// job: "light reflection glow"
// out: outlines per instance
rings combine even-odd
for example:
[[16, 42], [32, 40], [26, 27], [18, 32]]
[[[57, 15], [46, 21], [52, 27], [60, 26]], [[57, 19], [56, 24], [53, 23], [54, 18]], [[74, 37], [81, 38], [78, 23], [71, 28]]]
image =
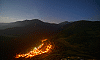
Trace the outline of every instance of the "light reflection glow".
[[47, 45], [45, 49], [45, 50], [40, 49], [43, 47], [44, 43], [43, 42], [47, 40], [48, 39], [44, 39], [43, 41], [42, 39], [42, 44], [37, 48], [36, 47], [32, 50], [34, 51], [31, 51], [25, 54], [20, 54], [16, 55], [15, 59], [16, 58], [24, 57], [27, 58], [31, 58], [37, 55], [39, 55], [45, 53], [46, 53], [51, 49], [52, 45], [50, 44]]

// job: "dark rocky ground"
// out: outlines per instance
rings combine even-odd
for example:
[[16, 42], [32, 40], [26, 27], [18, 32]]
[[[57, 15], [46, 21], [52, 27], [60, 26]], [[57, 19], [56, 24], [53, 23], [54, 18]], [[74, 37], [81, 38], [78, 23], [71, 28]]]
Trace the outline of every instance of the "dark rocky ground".
[[[40, 40], [43, 39], [47, 38], [52, 44], [53, 46], [53, 48], [52, 48], [50, 53], [44, 54], [27, 59], [26, 60], [59, 60], [64, 59], [64, 58], [73, 60], [84, 59], [99, 59], [100, 49], [99, 51], [100, 47], [100, 21], [94, 21], [96, 22], [90, 21], [78, 21], [76, 22], [70, 23], [62, 26], [54, 25], [51, 26], [52, 25], [48, 24], [49, 26], [43, 25], [42, 28], [43, 26], [46, 28], [42, 29], [40, 28], [42, 27], [37, 27], [37, 30], [35, 30], [32, 28], [31, 28], [28, 30], [26, 29], [27, 30], [20, 33], [21, 34], [23, 35], [19, 35], [16, 33], [15, 35], [11, 32], [13, 29], [14, 33], [16, 30], [17, 32], [20, 31], [23, 29], [21, 28], [21, 30], [19, 28], [19, 27], [11, 29], [12, 30], [7, 29], [5, 33], [9, 34], [4, 36], [3, 33], [0, 35], [0, 58], [3, 60], [25, 60], [24, 58], [15, 59], [14, 57], [16, 54], [17, 53], [21, 53], [29, 51], [31, 48], [37, 46], [40, 44]], [[10, 30], [11, 34], [7, 32], [8, 30], [9, 32]], [[25, 28], [23, 27], [24, 30], [26, 27]], [[28, 47], [32, 47], [30, 48]], [[57, 28], [54, 28], [55, 27]], [[33, 30], [35, 31], [32, 31]], [[32, 32], [29, 32], [30, 31]]]

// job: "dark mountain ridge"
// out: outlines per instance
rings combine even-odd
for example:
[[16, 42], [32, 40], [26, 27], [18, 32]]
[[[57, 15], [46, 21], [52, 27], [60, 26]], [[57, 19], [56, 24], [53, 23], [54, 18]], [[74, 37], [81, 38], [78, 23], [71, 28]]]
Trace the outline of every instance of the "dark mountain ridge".
[[[53, 40], [51, 41], [55, 42], [55, 47], [56, 45], [54, 52], [55, 54], [55, 50], [56, 51], [59, 51], [57, 52], [56, 53], [60, 53], [61, 55], [58, 57], [63, 56], [64, 56], [64, 58], [69, 55], [70, 57], [70, 55], [73, 56], [80, 56], [84, 58], [91, 59], [100, 59], [99, 57], [100, 51], [100, 21], [78, 21], [71, 23], [63, 26], [62, 32], [61, 30], [60, 33], [59, 33], [49, 40]], [[58, 48], [60, 46], [63, 48]]]
[[46, 31], [51, 32], [53, 33], [54, 31], [59, 30], [61, 26], [57, 24], [52, 24], [43, 22], [37, 19], [32, 19], [34, 20], [29, 20], [19, 21], [11, 24], [14, 25], [12, 24], [17, 24], [20, 26], [4, 29], [6, 30], [0, 30], [0, 35], [4, 36], [11, 35], [20, 36], [22, 34], [27, 34], [34, 33], [34, 31], [42, 31], [40, 32], [44, 31], [46, 32], [44, 33], [48, 33]]
[[[52, 44], [53, 46], [52, 52], [49, 54], [44, 58], [41, 59], [44, 60], [61, 60], [61, 58], [67, 58], [72, 57], [73, 59], [73, 56], [77, 58], [76, 60], [79, 59], [83, 58], [86, 59], [95, 59], [99, 58], [99, 54], [100, 52], [99, 48], [100, 44], [100, 21], [87, 21], [81, 20], [83, 21], [77, 21], [67, 24], [63, 25], [57, 24], [53, 24], [42, 22], [38, 20], [37, 20], [33, 21], [35, 20], [29, 21], [30, 20], [26, 20], [24, 21], [20, 21], [15, 23], [21, 23], [26, 25], [22, 27], [16, 27], [3, 30], [0, 31], [1, 36], [0, 37], [0, 48], [1, 46], [0, 53], [1, 51], [0, 55], [2, 55], [1, 58], [7, 60], [7, 59], [12, 60], [10, 59], [14, 60], [16, 59], [12, 56], [15, 56], [17, 52], [18, 53], [26, 52], [26, 50], [27, 48], [29, 52], [30, 50], [30, 46], [31, 48], [36, 46], [39, 45], [41, 39], [47, 38]], [[17, 36], [18, 37], [13, 37], [13, 36]], [[36, 58], [38, 59], [37, 56]], [[22, 59], [24, 60], [23, 57]], [[32, 59], [34, 59], [33, 57]], [[38, 24], [37, 22], [38, 21]], [[81, 58], [78, 58], [79, 57]]]
[[28, 20], [20, 21], [9, 23], [0, 23], [0, 30], [3, 30], [9, 28], [17, 27], [21, 27], [34, 23], [38, 22], [36, 23], [40, 23], [43, 22], [37, 19], [31, 19], [33, 20]]

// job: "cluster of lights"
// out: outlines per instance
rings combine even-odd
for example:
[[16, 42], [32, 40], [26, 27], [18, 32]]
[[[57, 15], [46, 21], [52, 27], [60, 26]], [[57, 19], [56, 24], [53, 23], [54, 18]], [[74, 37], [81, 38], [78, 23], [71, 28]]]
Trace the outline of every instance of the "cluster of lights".
[[[52, 45], [51, 44], [47, 45], [44, 51], [41, 49], [43, 47], [44, 43], [42, 43], [39, 47], [34, 49], [34, 50], [29, 52], [29, 53], [24, 54], [20, 54], [16, 55], [15, 59], [16, 58], [25, 57], [26, 58], [30, 58], [35, 56], [38, 55], [45, 53], [46, 53], [51, 49]], [[48, 40], [46, 39], [44, 40], [42, 40], [42, 42]]]

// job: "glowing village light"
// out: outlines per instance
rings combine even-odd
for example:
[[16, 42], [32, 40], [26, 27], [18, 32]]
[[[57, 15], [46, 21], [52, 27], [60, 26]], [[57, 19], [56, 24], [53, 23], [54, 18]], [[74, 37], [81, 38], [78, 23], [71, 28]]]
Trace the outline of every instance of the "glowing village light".
[[37, 49], [35, 46], [34, 49]]
[[[30, 56], [30, 58], [35, 56], [38, 55], [45, 53], [46, 53], [51, 49], [52, 45], [50, 44], [46, 46], [45, 51], [44, 51], [41, 49], [39, 48], [42, 48], [44, 44], [43, 42], [37, 49], [35, 46], [32, 52], [31, 50], [29, 53], [24, 54], [20, 54], [16, 55], [15, 59], [16, 58], [25, 57], [25, 58], [29, 58]], [[42, 42], [46, 41], [48, 39], [44, 39], [43, 41], [42, 39]]]

